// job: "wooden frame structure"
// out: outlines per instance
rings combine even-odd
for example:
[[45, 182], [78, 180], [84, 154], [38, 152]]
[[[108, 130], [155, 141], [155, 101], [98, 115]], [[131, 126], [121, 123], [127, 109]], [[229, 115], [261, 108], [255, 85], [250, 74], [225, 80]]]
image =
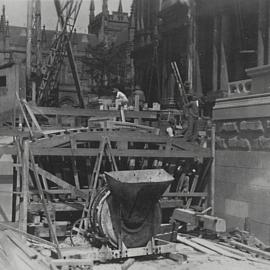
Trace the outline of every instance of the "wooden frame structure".
[[[18, 98], [20, 105], [29, 134], [25, 131], [14, 133], [16, 145], [0, 148], [0, 154], [13, 154], [16, 158], [16, 194], [20, 196], [20, 204], [19, 223], [22, 230], [27, 231], [27, 213], [43, 211], [50, 225], [50, 235], [56, 244], [58, 239], [54, 237], [55, 229], [54, 219], [51, 221], [46, 207], [51, 206], [57, 211], [83, 211], [84, 206], [89, 202], [92, 192], [103, 184], [104, 179], [95, 174], [98, 157], [101, 156], [99, 167], [100, 173], [116, 168], [123, 170], [129, 169], [131, 159], [134, 169], [164, 168], [172, 174], [183, 165], [184, 160], [192, 163], [199, 160], [203, 165], [203, 169], [193, 174], [187, 171], [176, 177], [176, 183], [167, 189], [160, 201], [162, 208], [173, 208], [181, 206], [187, 208], [196, 206], [200, 210], [207, 206], [203, 204], [209, 196], [206, 190], [207, 180], [212, 162], [212, 152], [197, 145], [187, 142], [182, 138], [171, 138], [167, 136], [157, 135], [157, 129], [128, 122], [123, 123], [112, 121], [107, 121], [98, 127], [86, 127], [67, 129], [44, 130], [35, 116], [46, 117], [50, 116], [63, 117], [70, 115], [76, 118], [95, 116], [94, 121], [101, 117], [106, 119], [112, 116], [121, 117], [120, 111], [98, 111], [75, 109], [68, 110], [56, 108], [47, 108], [33, 107]], [[130, 111], [125, 114], [127, 119], [137, 120], [141, 122], [146, 120], [157, 121], [158, 112], [138, 112]], [[29, 203], [29, 199], [33, 194], [38, 195], [41, 200]], [[103, 146], [105, 140], [110, 146], [109, 155]]]
[[[119, 169], [123, 169], [128, 168], [128, 162], [130, 158], [140, 160], [139, 170], [143, 165], [143, 159], [148, 161], [148, 167], [153, 167], [154, 160], [158, 160], [165, 164], [167, 162], [176, 163], [180, 160], [184, 160], [201, 159], [206, 160], [206, 166], [200, 178], [198, 174], [194, 179], [188, 190], [181, 191], [181, 186], [183, 186], [183, 175], [178, 181], [177, 189], [166, 191], [161, 202], [162, 208], [170, 208], [180, 206], [183, 198], [186, 198], [187, 207], [191, 207], [193, 199], [200, 198], [200, 199], [208, 197], [205, 187], [199, 191], [197, 188], [198, 183], [204, 181], [210, 167], [212, 159], [209, 149], [202, 149], [198, 146], [186, 142], [182, 139], [171, 139], [165, 136], [160, 136], [147, 132], [123, 130], [109, 130], [97, 131], [82, 129], [75, 129], [59, 132], [36, 140], [24, 142], [24, 146], [21, 152], [23, 162], [20, 168], [22, 177], [22, 188], [23, 200], [21, 208], [23, 213], [27, 212], [28, 207], [29, 193], [36, 194], [34, 184], [30, 192], [28, 186], [29, 180], [34, 179], [37, 184], [38, 178], [40, 182], [45, 195], [49, 201], [59, 195], [66, 196], [68, 195], [74, 198], [80, 198], [80, 201], [87, 201], [88, 195], [93, 185], [90, 181], [93, 179], [92, 175], [97, 157], [100, 153], [100, 148], [105, 137], [112, 144], [111, 154], [115, 159]], [[69, 171], [61, 175], [60, 170], [56, 171], [51, 164], [55, 163], [60, 159], [64, 162], [68, 162]], [[53, 202], [57, 210], [72, 210], [65, 205], [62, 207]], [[87, 174], [82, 174], [77, 164], [85, 162], [83, 169], [87, 171]], [[105, 153], [101, 171], [106, 170], [106, 155]], [[84, 205], [80, 202], [73, 210], [82, 210]], [[21, 228], [26, 229], [26, 222], [25, 218], [21, 220]], [[42, 205], [32, 204], [35, 210], [42, 210]], [[31, 177], [33, 171], [36, 176]], [[73, 174], [67, 179], [65, 176]], [[16, 151], [18, 158], [20, 153]], [[29, 155], [33, 157], [30, 160]]]

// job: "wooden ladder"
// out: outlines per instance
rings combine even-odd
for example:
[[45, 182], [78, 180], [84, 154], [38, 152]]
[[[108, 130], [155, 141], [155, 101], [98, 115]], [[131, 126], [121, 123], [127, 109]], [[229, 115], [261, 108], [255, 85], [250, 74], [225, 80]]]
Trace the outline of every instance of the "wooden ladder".
[[79, 233], [84, 230], [84, 228], [88, 227], [90, 214], [90, 210], [91, 206], [96, 194], [98, 186], [98, 182], [100, 171], [102, 160], [105, 155], [107, 156], [110, 162], [112, 169], [112, 170], [117, 171], [118, 169], [115, 159], [115, 158], [112, 152], [112, 148], [110, 140], [107, 136], [106, 136], [102, 138], [102, 139], [98, 154], [96, 158], [96, 160], [91, 178], [91, 180], [89, 184], [89, 189], [88, 198], [83, 209], [82, 216], [81, 220], [80, 221], [78, 233]]

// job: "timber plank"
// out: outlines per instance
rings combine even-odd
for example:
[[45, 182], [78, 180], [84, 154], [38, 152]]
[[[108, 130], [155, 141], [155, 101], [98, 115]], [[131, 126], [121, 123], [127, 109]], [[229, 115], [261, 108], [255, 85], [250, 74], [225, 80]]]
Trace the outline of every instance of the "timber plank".
[[181, 243], [185, 244], [203, 253], [214, 255], [217, 255], [218, 253], [208, 248], [202, 246], [196, 243], [195, 243], [188, 239], [182, 236], [181, 237], [178, 233], [177, 237], [177, 241]]
[[[177, 150], [171, 151], [156, 150], [138, 149], [132, 149], [122, 150], [112, 149], [112, 155], [120, 157], [154, 157], [161, 158], [159, 157], [170, 158], [189, 158], [200, 157], [209, 158], [211, 153], [195, 153], [191, 151], [175, 151]], [[40, 148], [32, 145], [31, 150], [35, 156], [88, 156], [86, 157], [93, 156], [97, 156], [98, 152], [99, 152], [98, 148], [94, 149], [84, 148], [73, 149], [67, 148]]]
[[219, 247], [210, 241], [209, 241], [205, 239], [201, 239], [196, 237], [197, 238], [193, 237], [195, 238], [191, 238], [191, 241], [202, 246], [212, 250], [224, 256], [232, 258], [238, 260], [243, 260], [243, 257], [232, 253], [232, 252], [226, 250], [221, 247]]
[[[87, 198], [87, 194], [86, 194], [75, 187], [71, 185], [65, 181], [46, 171], [37, 166], [35, 167], [38, 174], [59, 186], [65, 189], [70, 189], [76, 196], [81, 197], [81, 198], [86, 200]], [[33, 166], [29, 167], [33, 170]]]
[[[105, 117], [109, 116], [114, 117], [121, 117], [120, 111], [116, 110], [111, 110], [107, 111], [105, 110], [83, 109], [67, 108], [45, 107], [40, 107], [34, 106], [30, 106], [34, 114], [40, 115], [38, 114], [49, 115], [70, 116], [101, 117]], [[157, 119], [157, 112], [153, 111], [125, 111], [125, 114], [126, 118], [133, 118], [152, 119]]]
[[206, 192], [192, 192], [188, 193], [182, 192], [167, 192], [162, 195], [164, 197], [207, 197], [208, 195], [208, 193]]
[[68, 142], [71, 138], [79, 142], [99, 141], [105, 136], [109, 138], [111, 142], [139, 142], [161, 144], [165, 144], [163, 145], [171, 144], [173, 149], [176, 151], [183, 151], [187, 150], [195, 153], [193, 155], [209, 157], [210, 153], [209, 149], [204, 149], [196, 145], [187, 142], [183, 139], [177, 139], [169, 138], [166, 136], [159, 136], [143, 132], [133, 131], [134, 132], [126, 131], [101, 131], [99, 132], [79, 132], [70, 134], [60, 135], [54, 135], [53, 137], [49, 138], [42, 139], [35, 142], [31, 145], [43, 147], [54, 147], [59, 146]]
[[37, 141], [31, 143], [31, 145], [33, 145], [46, 148], [51, 148], [63, 145], [70, 142], [71, 136], [66, 134], [64, 135], [54, 135], [53, 137], [43, 138]]
[[235, 241], [234, 240], [230, 240], [229, 243], [230, 244], [235, 247], [241, 249], [239, 250], [244, 250], [257, 255], [258, 256], [260, 256], [269, 260], [270, 258], [270, 252], [267, 252], [254, 247], [249, 246]]
[[[82, 211], [83, 209], [83, 205], [82, 203], [70, 202], [59, 202], [55, 203], [52, 203], [56, 211], [70, 212], [71, 211]], [[41, 203], [30, 203], [28, 208], [30, 212], [35, 212], [44, 210], [43, 209], [43, 207]]]

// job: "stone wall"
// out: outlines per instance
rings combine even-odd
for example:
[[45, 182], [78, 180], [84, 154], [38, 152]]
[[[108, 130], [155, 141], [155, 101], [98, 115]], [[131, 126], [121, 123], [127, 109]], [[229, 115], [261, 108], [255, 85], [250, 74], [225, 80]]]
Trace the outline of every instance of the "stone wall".
[[216, 139], [217, 149], [253, 151], [270, 151], [270, 94], [262, 94], [260, 95], [256, 95], [230, 99], [222, 99], [218, 101], [214, 111], [214, 117], [216, 125]]
[[227, 229], [238, 227], [241, 229], [247, 228], [261, 240], [267, 244], [270, 244], [270, 93], [264, 93], [256, 95], [249, 95], [240, 97], [223, 99], [218, 100], [214, 110], [214, 118], [216, 125], [216, 167], [215, 214], [227, 220]]
[[233, 228], [238, 226], [240, 229], [244, 229], [245, 225], [261, 240], [267, 244], [270, 244], [270, 159], [270, 153], [266, 152], [252, 151], [253, 152], [235, 151], [224, 151], [220, 150], [216, 152], [216, 180], [215, 203], [215, 214], [218, 216], [226, 219], [228, 229]]

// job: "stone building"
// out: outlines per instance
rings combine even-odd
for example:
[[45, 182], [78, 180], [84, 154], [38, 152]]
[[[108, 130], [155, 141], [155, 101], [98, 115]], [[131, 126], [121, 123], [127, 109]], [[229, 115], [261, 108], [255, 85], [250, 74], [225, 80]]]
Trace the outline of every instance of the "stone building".
[[108, 0], [103, 0], [102, 10], [99, 14], [95, 15], [95, 4], [94, 0], [91, 0], [90, 7], [88, 30], [88, 33], [96, 35], [97, 38], [100, 43], [104, 43], [108, 48], [112, 48], [113, 51], [118, 54], [118, 58], [120, 59], [116, 65], [115, 69], [118, 82], [132, 87], [133, 83], [134, 72], [133, 61], [131, 57], [131, 52], [133, 47], [134, 25], [133, 11], [129, 17], [128, 13], [123, 11], [122, 2], [123, 1], [119, 0], [118, 10], [110, 13], [108, 7]]
[[103, 0], [102, 10], [99, 14], [95, 15], [95, 5], [94, 0], [91, 0], [90, 9], [88, 29], [88, 34], [95, 34], [100, 42], [103, 41], [108, 42], [106, 43], [111, 44], [115, 42], [119, 33], [128, 30], [129, 26], [129, 16], [127, 12], [123, 12], [122, 4], [121, 0], [119, 0], [119, 6], [117, 11], [114, 11], [110, 14], [108, 7], [108, 0]]
[[[175, 0], [149, 1], [135, 0], [135, 18], [136, 24], [134, 57], [137, 83], [144, 87], [148, 101], [158, 100], [165, 107], [171, 107], [175, 106], [179, 97], [170, 66], [171, 61], [177, 62], [183, 81], [188, 80], [192, 85], [191, 91], [199, 96], [204, 95], [217, 98], [213, 116], [216, 124], [216, 173], [215, 214], [226, 219], [228, 228], [237, 227], [248, 229], [260, 239], [269, 244], [270, 240], [270, 222], [269, 218], [270, 194], [269, 172], [270, 150], [270, 48], [270, 2], [266, 0], [247, 1], [243, 0]], [[152, 64], [153, 50], [156, 45], [158, 53], [156, 68], [159, 79], [155, 78], [155, 83], [150, 84], [148, 80]], [[156, 7], [149, 8], [150, 4]]]
[[158, 17], [158, 13], [160, 9], [160, 0], [152, 0], [146, 1], [138, 0], [134, 0], [134, 25], [135, 29], [134, 40], [134, 48], [133, 53], [135, 73], [135, 78], [136, 84], [140, 86], [145, 93], [148, 102], [152, 102], [159, 101], [161, 97], [161, 90], [159, 56], [159, 49], [158, 24], [159, 20]]
[[[26, 48], [26, 27], [12, 26], [8, 24], [5, 13], [3, 8], [0, 25], [0, 33], [1, 37], [0, 46], [0, 56], [1, 64], [6, 63], [14, 63], [21, 66], [21, 70], [25, 72]], [[76, 33], [76, 29], [72, 35], [72, 39], [71, 41], [80, 79], [82, 90], [86, 105], [87, 103], [88, 95], [91, 91], [91, 82], [85, 70], [85, 66], [83, 65], [82, 60], [85, 56], [88, 44], [96, 45], [99, 42], [94, 34], [90, 34]], [[59, 75], [59, 106], [66, 104], [74, 106], [78, 105], [74, 82], [70, 66], [68, 60], [65, 59]], [[46, 64], [48, 53], [56, 31], [50, 30], [46, 30], [44, 25], [41, 34], [42, 65]], [[20, 85], [20, 88], [25, 88], [25, 82]]]

